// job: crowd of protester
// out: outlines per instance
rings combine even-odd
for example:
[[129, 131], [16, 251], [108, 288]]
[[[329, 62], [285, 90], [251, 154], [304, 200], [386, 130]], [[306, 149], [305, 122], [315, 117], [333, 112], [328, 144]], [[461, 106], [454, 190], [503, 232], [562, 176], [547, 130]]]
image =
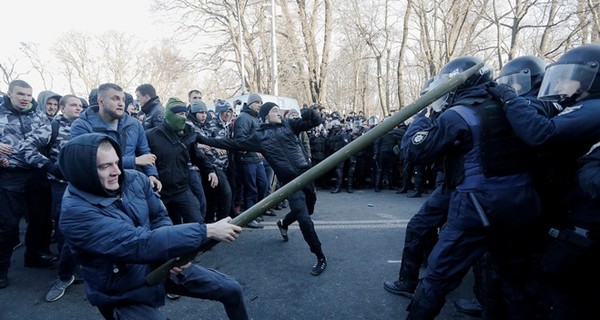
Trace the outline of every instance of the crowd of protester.
[[[396, 193], [416, 197], [434, 191], [408, 224], [398, 281], [385, 281], [384, 288], [391, 293], [411, 297], [408, 319], [434, 319], [441, 310], [447, 294], [459, 285], [467, 270], [476, 270], [476, 293], [469, 306], [457, 304], [457, 309], [487, 318], [532, 319], [589, 319], [597, 294], [583, 294], [575, 284], [587, 281], [597, 285], [598, 223], [600, 114], [596, 109], [600, 92], [600, 45], [591, 44], [570, 49], [554, 64], [548, 66], [539, 58], [528, 56], [508, 62], [496, 80], [487, 66], [406, 123], [400, 124], [314, 181], [315, 186], [333, 194], [361, 189], [396, 189]], [[214, 100], [214, 111], [208, 108], [199, 90], [190, 90], [186, 101], [171, 96], [164, 106], [151, 83], [138, 86], [133, 94], [125, 93], [117, 84], [102, 84], [86, 98], [44, 90], [33, 100], [31, 86], [23, 80], [12, 80], [0, 106], [0, 289], [9, 286], [9, 265], [14, 248], [20, 245], [19, 221], [26, 218], [24, 266], [45, 269], [58, 262], [58, 278], [46, 297], [48, 303], [60, 299], [70, 285], [80, 280], [80, 254], [66, 242], [61, 227], [61, 203], [69, 182], [64, 165], [58, 163], [62, 148], [80, 136], [95, 133], [104, 135], [90, 140], [99, 149], [103, 138], [109, 140], [107, 159], [117, 158], [120, 168], [114, 167], [115, 178], [124, 170], [137, 170], [136, 176], [148, 177], [142, 185], [158, 193], [165, 210], [157, 209], [148, 214], [168, 214], [169, 226], [196, 224], [219, 226], [248, 209], [275, 190], [393, 116], [393, 112], [382, 119], [354, 112], [344, 115], [315, 104], [285, 111], [254, 93], [249, 95], [238, 115], [226, 100]], [[328, 264], [311, 220], [316, 198], [312, 182], [274, 208], [290, 207], [291, 213], [276, 222], [283, 240], [288, 242], [287, 229], [291, 223], [298, 222], [308, 246], [318, 260], [309, 273], [318, 277]], [[453, 59], [423, 86], [423, 95], [439, 83], [482, 62], [470, 56]], [[247, 318], [237, 283], [228, 282], [235, 300], [235, 308], [223, 301], [231, 318]], [[240, 230], [230, 229], [215, 238], [233, 241]], [[250, 228], [263, 228], [261, 216], [245, 225]], [[427, 273], [419, 280], [419, 269], [428, 255]], [[169, 290], [168, 298], [177, 299], [182, 291]], [[51, 241], [57, 241], [57, 253], [50, 251]], [[115, 314], [122, 311], [111, 308], [100, 310]], [[68, 239], [77, 238], [72, 229], [68, 229]], [[173, 274], [185, 273], [188, 266], [175, 270]], [[263, 215], [276, 216], [272, 208]], [[204, 292], [198, 297], [215, 296]]]

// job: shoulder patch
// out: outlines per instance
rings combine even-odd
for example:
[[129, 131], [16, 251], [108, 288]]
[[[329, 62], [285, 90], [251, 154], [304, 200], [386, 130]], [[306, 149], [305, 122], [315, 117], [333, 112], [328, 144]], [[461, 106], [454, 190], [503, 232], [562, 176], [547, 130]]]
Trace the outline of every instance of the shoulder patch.
[[420, 131], [413, 135], [413, 136], [411, 140], [412, 144], [417, 145], [422, 143], [427, 137], [429, 132], [427, 131]]

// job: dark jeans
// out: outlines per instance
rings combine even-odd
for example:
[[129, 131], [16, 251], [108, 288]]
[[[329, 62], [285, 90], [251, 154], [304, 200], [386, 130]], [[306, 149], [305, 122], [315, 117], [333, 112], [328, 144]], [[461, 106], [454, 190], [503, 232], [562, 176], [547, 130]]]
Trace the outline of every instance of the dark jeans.
[[26, 255], [30, 255], [34, 257], [44, 251], [49, 251], [49, 247], [51, 242], [52, 224], [52, 213], [51, 215], [52, 199], [50, 185], [46, 177], [46, 174], [36, 170], [29, 181], [28, 181], [24, 197], [26, 202], [28, 222], [25, 238]]
[[[222, 303], [229, 319], [240, 320], [249, 319], [241, 287], [236, 280], [226, 275], [215, 270], [201, 267], [197, 265], [192, 265], [176, 276], [171, 275], [165, 282], [165, 286], [166, 292], [179, 295], [209, 300], [218, 301]], [[108, 320], [112, 314], [112, 319], [167, 319], [164, 314], [156, 308], [145, 305], [134, 304], [117, 307], [112, 309], [108, 308], [100, 309]]]
[[321, 248], [321, 243], [315, 230], [313, 222], [310, 216], [313, 214], [316, 201], [316, 195], [313, 183], [309, 183], [302, 189], [294, 193], [287, 198], [289, 203], [290, 212], [285, 217], [282, 222], [284, 228], [286, 228], [293, 223], [297, 221], [305, 241], [309, 246], [311, 252], [315, 254], [319, 258], [325, 258]]
[[67, 281], [75, 272], [77, 264], [75, 259], [72, 254], [68, 244], [65, 243], [63, 235], [58, 226], [60, 219], [60, 212], [63, 194], [67, 187], [67, 184], [56, 181], [50, 180], [50, 182], [52, 193], [52, 216], [55, 222], [55, 235], [59, 256], [57, 273], [60, 280], [63, 281]]
[[201, 214], [200, 207], [198, 200], [193, 194], [189, 187], [183, 191], [172, 195], [161, 195], [161, 198], [168, 212], [173, 224], [196, 222], [204, 223], [204, 218]]
[[200, 170], [190, 170], [190, 183], [189, 181], [190, 188], [193, 194], [198, 200], [200, 207], [200, 211], [203, 218], [206, 215], [207, 209], [207, 202], [205, 192], [202, 184]]
[[203, 175], [203, 180], [207, 202], [207, 208], [205, 218], [206, 223], [211, 223], [222, 219], [230, 215], [232, 204], [232, 191], [225, 173], [223, 170], [217, 169], [215, 170], [219, 183], [215, 188], [211, 188], [208, 179], [208, 175]]
[[21, 192], [16, 192], [0, 187], [0, 271], [7, 271], [9, 267], [13, 249], [20, 241], [19, 236], [19, 223], [21, 218], [25, 213], [26, 207], [25, 209], [24, 194]]
[[28, 221], [25, 239], [26, 255], [33, 257], [42, 251], [49, 250], [52, 222], [50, 210], [51, 206], [51, 196], [48, 182], [41, 172], [31, 170], [17, 170], [13, 171], [3, 170], [0, 174], [0, 271], [8, 270], [13, 249], [20, 241], [19, 236], [19, 221], [24, 216]]
[[251, 207], [256, 203], [264, 198], [267, 190], [267, 176], [262, 162], [252, 164], [244, 163], [238, 163], [238, 167], [240, 171], [243, 188], [243, 201], [244, 209], [247, 209]]

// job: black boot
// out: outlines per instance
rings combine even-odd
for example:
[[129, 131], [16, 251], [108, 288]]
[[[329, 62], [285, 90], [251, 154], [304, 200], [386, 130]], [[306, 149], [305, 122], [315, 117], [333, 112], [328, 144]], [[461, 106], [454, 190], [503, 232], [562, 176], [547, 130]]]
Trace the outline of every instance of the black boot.
[[396, 194], [404, 194], [408, 192], [408, 189], [404, 186], [403, 186], [398, 190], [397, 189]]
[[348, 184], [347, 189], [346, 188], [347, 193], [353, 193], [353, 191], [352, 184]]
[[438, 297], [432, 297], [425, 295], [424, 290], [419, 286], [414, 293], [413, 298], [407, 309], [409, 313], [406, 319], [409, 320], [432, 320], [436, 318], [439, 314], [445, 302], [444, 298]]
[[339, 193], [341, 192], [341, 186], [339, 185], [335, 185], [337, 186], [333, 189], [331, 191], [332, 194]]
[[378, 193], [379, 191], [380, 193], [381, 179], [381, 170], [377, 170], [375, 176], [374, 181], [374, 191]]
[[415, 190], [415, 191], [407, 195], [408, 198], [421, 198], [422, 196], [421, 192], [420, 192], [417, 190]]

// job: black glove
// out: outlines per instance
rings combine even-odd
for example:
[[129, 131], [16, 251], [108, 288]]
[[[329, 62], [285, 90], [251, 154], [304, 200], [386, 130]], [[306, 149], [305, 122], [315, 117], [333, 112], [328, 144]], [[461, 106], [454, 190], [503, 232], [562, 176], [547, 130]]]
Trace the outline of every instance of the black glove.
[[47, 164], [42, 167], [46, 172], [50, 174], [56, 178], [60, 179], [64, 179], [64, 177], [59, 167], [59, 166], [54, 163], [50, 162], [47, 163]]
[[505, 103], [513, 99], [518, 97], [518, 96], [516, 92], [512, 86], [507, 84], [502, 83], [494, 86], [488, 86], [487, 89], [488, 93], [498, 100], [504, 104]]

